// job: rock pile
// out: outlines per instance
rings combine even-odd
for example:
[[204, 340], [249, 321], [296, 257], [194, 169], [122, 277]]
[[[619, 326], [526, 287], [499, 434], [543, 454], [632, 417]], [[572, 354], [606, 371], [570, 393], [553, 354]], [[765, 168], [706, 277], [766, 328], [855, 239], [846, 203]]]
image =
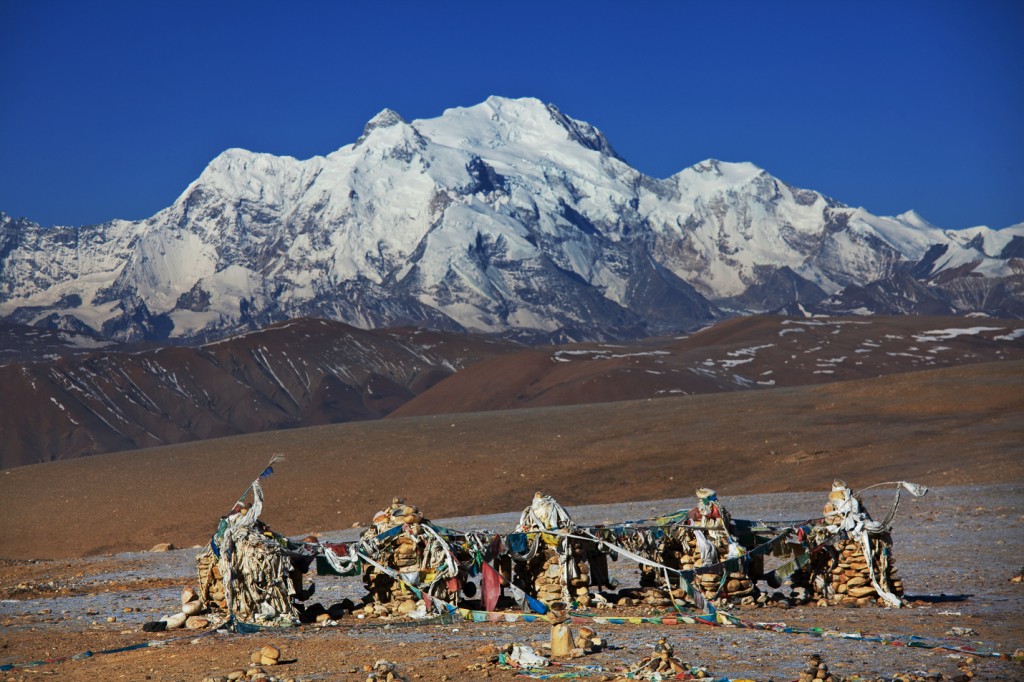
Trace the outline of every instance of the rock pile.
[[839, 682], [836, 677], [830, 674], [828, 666], [823, 662], [822, 657], [818, 654], [811, 654], [808, 658], [805, 668], [799, 673], [799, 682]]
[[869, 536], [870, 555], [866, 554], [862, 542], [852, 540], [848, 540], [841, 544], [838, 557], [831, 572], [834, 593], [833, 601], [839, 603], [864, 605], [877, 600], [883, 603], [877, 589], [872, 583], [872, 568], [880, 587], [890, 593], [900, 598], [904, 593], [902, 581], [897, 575], [891, 556], [892, 539], [888, 532]]
[[[230, 615], [244, 622], [258, 622], [264, 624], [295, 624], [298, 620], [297, 603], [312, 595], [312, 589], [302, 590], [302, 578], [313, 559], [301, 543], [294, 543], [284, 536], [274, 532], [258, 518], [262, 510], [263, 492], [258, 480], [251, 484], [253, 503], [249, 507], [240, 500], [228, 515], [222, 517], [209, 543], [196, 557], [198, 585], [198, 599], [204, 608], [230, 611]], [[225, 576], [229, 576], [230, 585], [225, 585]]]
[[823, 511], [826, 525], [820, 532], [832, 536], [840, 536], [832, 545], [814, 554], [809, 565], [792, 576], [793, 596], [797, 602], [816, 600], [823, 605], [830, 603], [851, 606], [862, 606], [877, 602], [898, 606], [904, 593], [904, 586], [898, 575], [892, 556], [893, 541], [888, 529], [872, 520], [862, 503], [842, 481], [836, 480]]
[[665, 637], [660, 637], [654, 648], [653, 656], [643, 658], [640, 662], [628, 669], [628, 675], [616, 679], [647, 679], [652, 680], [675, 679], [702, 679], [711, 677], [705, 668], [697, 666], [692, 666], [679, 660], [675, 655], [673, 646], [669, 643]]
[[270, 666], [277, 665], [281, 657], [281, 650], [277, 647], [273, 645], [265, 645], [259, 650], [252, 653], [250, 657], [250, 662], [255, 665]]
[[[668, 568], [689, 571], [737, 556], [743, 551], [733, 534], [733, 525], [729, 513], [717, 499], [715, 491], [705, 488], [697, 489], [698, 505], [689, 511], [685, 522], [672, 528], [658, 543], [651, 558]], [[693, 584], [707, 600], [715, 600], [721, 604], [754, 605], [758, 594], [755, 582], [748, 573], [741, 570], [728, 572], [721, 571], [699, 574]], [[663, 586], [664, 578], [655, 567], [641, 567], [641, 586]], [[683, 600], [688, 597], [684, 589], [672, 590], [672, 597]], [[645, 602], [658, 603], [657, 596], [649, 592]], [[679, 585], [678, 577], [669, 573], [670, 584]]]
[[404, 682], [404, 678], [398, 675], [397, 670], [397, 664], [385, 659], [378, 659], [372, 666], [368, 665], [364, 666], [364, 670], [367, 674], [366, 682]]
[[[379, 563], [400, 575], [401, 580], [371, 564], [364, 566], [363, 581], [368, 593], [364, 610], [367, 615], [405, 615], [417, 610], [423, 602], [410, 585], [442, 600], [457, 602], [462, 583], [460, 579], [461, 568], [452, 548], [438, 533], [430, 531], [429, 523], [417, 507], [407, 504], [401, 497], [396, 497], [389, 508], [375, 515], [373, 525], [364, 535], [364, 539], [373, 541], [378, 547], [375, 558]], [[400, 529], [381, 541], [380, 535], [396, 529]]]
[[572, 530], [575, 526], [567, 512], [553, 497], [537, 492], [530, 505], [522, 513], [517, 532], [526, 533], [532, 548], [525, 559], [517, 560], [515, 566], [516, 580], [530, 593], [543, 603], [550, 604], [558, 602], [575, 603], [584, 608], [591, 606], [591, 559], [598, 554], [596, 543], [578, 538], [561, 537], [551, 531]]
[[564, 538], [560, 540], [549, 534], [542, 534], [537, 552], [533, 559], [516, 566], [517, 575], [525, 577], [529, 581], [530, 591], [537, 599], [546, 604], [565, 601], [578, 603], [582, 608], [591, 605], [589, 556], [594, 544], [581, 540]]
[[203, 682], [296, 682], [292, 677], [282, 678], [272, 675], [262, 668], [278, 665], [282, 662], [281, 658], [282, 652], [276, 645], [266, 645], [250, 654], [250, 666], [246, 669], [237, 669], [225, 675], [203, 677]]
[[208, 605], [212, 608], [226, 609], [226, 600], [222, 576], [218, 565], [219, 560], [213, 552], [204, 550], [197, 558], [197, 573], [199, 588], [199, 599], [204, 605]]
[[604, 641], [593, 628], [586, 626], [582, 626], [575, 638], [574, 642], [575, 648], [582, 650], [585, 654], [598, 653], [604, 648]]
[[[393, 529], [409, 524], [409, 528], [392, 538], [387, 546], [382, 548], [379, 558], [382, 564], [399, 572], [412, 585], [420, 585], [422, 575], [419, 568], [424, 542], [421, 536], [421, 524], [426, 520], [416, 506], [407, 504], [403, 498], [394, 496], [390, 506], [374, 515], [372, 525], [363, 535], [363, 539], [370, 539]], [[374, 566], [368, 564], [364, 568], [363, 579], [369, 598], [366, 610], [367, 615], [381, 615], [390, 613], [409, 612], [415, 609], [418, 597], [400, 581]]]
[[181, 611], [164, 617], [157, 621], [144, 624], [143, 631], [154, 632], [185, 628], [192, 630], [205, 629], [211, 625], [211, 620], [201, 615], [207, 611], [205, 604], [200, 600], [199, 595], [193, 587], [184, 587], [181, 596]]

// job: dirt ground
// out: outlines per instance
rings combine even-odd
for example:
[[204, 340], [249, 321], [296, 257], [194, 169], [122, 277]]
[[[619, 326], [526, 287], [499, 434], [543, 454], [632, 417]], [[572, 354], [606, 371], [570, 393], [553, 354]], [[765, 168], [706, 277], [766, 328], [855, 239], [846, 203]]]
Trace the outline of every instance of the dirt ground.
[[[0, 666], [161, 641], [163, 645], [2, 672], [0, 680], [32, 680], [49, 674], [72, 680], [199, 680], [245, 669], [250, 653], [270, 642], [282, 648], [284, 664], [266, 670], [283, 680], [364, 680], [363, 666], [384, 658], [397, 663], [397, 672], [407, 679], [444, 680], [512, 679], [516, 672], [486, 665], [494, 647], [508, 643], [539, 644], [548, 640], [547, 624], [455, 622], [438, 626], [343, 617], [336, 627], [306, 627], [244, 635], [206, 631], [144, 634], [141, 624], [176, 611], [181, 587], [194, 582], [194, 549], [53, 561], [6, 561], [0, 567]], [[601, 667], [587, 671], [592, 679], [612, 679], [617, 671], [647, 656], [660, 635], [669, 638], [682, 660], [729, 679], [795, 680], [808, 654], [819, 653], [835, 674], [876, 678], [920, 671], [951, 679], [969, 669], [979, 681], [1024, 679], [1022, 663], [984, 656], [981, 652], [1010, 653], [1024, 645], [1024, 585], [1010, 581], [1024, 562], [1024, 493], [1017, 483], [939, 488], [923, 498], [904, 496], [894, 527], [894, 558], [907, 587], [910, 609], [771, 607], [735, 611], [743, 619], [839, 632], [888, 633], [905, 637], [914, 635], [958, 647], [977, 647], [976, 656], [939, 649], [902, 647], [841, 638], [689, 625], [595, 625], [609, 646], [606, 651], [566, 662]], [[816, 517], [827, 493], [823, 492], [722, 497], [734, 517], [773, 520]], [[568, 508], [576, 521], [585, 524], [645, 517], [691, 505], [687, 498], [650, 502]], [[316, 598], [326, 604], [362, 593], [359, 579], [320, 576]], [[436, 520], [448, 527], [509, 531], [518, 515], [510, 513]], [[882, 516], [893, 500], [892, 487], [868, 491], [863, 497], [876, 516]], [[629, 607], [593, 611], [600, 616], [660, 615], [665, 609]], [[636, 567], [620, 560], [612, 566], [623, 586], [636, 585]], [[355, 530], [326, 534], [328, 540], [353, 539]], [[267, 513], [272, 515], [276, 502], [268, 497]], [[551, 672], [582, 672], [565, 666]]]
[[[927, 485], [938, 494], [903, 501], [894, 531], [896, 559], [912, 608], [761, 608], [738, 612], [745, 619], [833, 631], [914, 635], [1006, 654], [1024, 646], [1024, 585], [1010, 581], [1024, 565], [1024, 362], [1000, 362], [810, 387], [572, 407], [400, 419], [270, 433], [3, 470], [0, 479], [0, 666], [163, 641], [155, 646], [0, 672], [0, 682], [54, 675], [73, 680], [200, 680], [245, 668], [251, 652], [270, 642], [282, 647], [287, 663], [272, 670], [282, 680], [365, 680], [364, 666], [386, 657], [407, 680], [512, 679], [514, 672], [485, 666], [495, 645], [546, 641], [546, 624], [466, 622], [413, 626], [345, 618], [334, 628], [305, 627], [246, 636], [214, 632], [144, 634], [141, 624], [175, 612], [182, 587], [194, 582], [194, 555], [235, 500], [276, 451], [287, 455], [266, 483], [264, 521], [293, 537], [319, 531], [328, 541], [353, 536], [352, 523], [367, 521], [397, 493], [419, 505], [429, 517], [453, 528], [507, 531], [538, 488], [556, 496], [582, 524], [642, 518], [690, 506], [696, 487], [713, 486], [734, 517], [771, 520], [817, 517], [833, 477], [843, 478], [855, 489], [883, 481], [908, 480]], [[601, 667], [597, 680], [648, 655], [660, 634], [669, 637], [681, 659], [732, 679], [795, 680], [808, 653], [820, 653], [836, 674], [874, 678], [919, 671], [955, 678], [963, 664], [985, 681], [1024, 679], [1024, 667], [1010, 660], [918, 647], [902, 647], [841, 638], [701, 626], [598, 625], [609, 650], [572, 662]], [[355, 579], [319, 578], [316, 598], [326, 605], [362, 595]], [[891, 500], [891, 490], [868, 491], [869, 508], [881, 517]], [[652, 615], [650, 608], [604, 609], [599, 615]], [[636, 585], [635, 568], [619, 562], [621, 584]], [[145, 551], [162, 541], [189, 548], [162, 553]]]

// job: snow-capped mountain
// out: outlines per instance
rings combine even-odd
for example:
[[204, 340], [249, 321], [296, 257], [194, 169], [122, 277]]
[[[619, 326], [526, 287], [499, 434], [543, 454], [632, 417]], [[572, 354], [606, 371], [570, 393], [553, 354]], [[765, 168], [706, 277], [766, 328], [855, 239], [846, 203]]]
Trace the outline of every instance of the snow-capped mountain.
[[355, 142], [325, 156], [303, 160], [233, 149], [220, 154], [171, 206], [143, 222], [116, 221], [82, 228], [44, 228], [0, 214], [0, 317], [21, 323], [100, 333], [123, 341], [139, 338], [207, 339], [296, 316], [323, 316], [366, 328], [410, 324], [552, 339], [604, 339], [655, 334], [693, 327], [724, 315], [798, 307], [804, 310], [1024, 314], [1024, 224], [1004, 229], [941, 230], [911, 212], [890, 219], [849, 207], [813, 191], [791, 187], [750, 163], [701, 162], [667, 179], [653, 179], [628, 166], [598, 130], [538, 100], [493, 98], [473, 107], [450, 109], [438, 118], [408, 122], [390, 109], [375, 115]]

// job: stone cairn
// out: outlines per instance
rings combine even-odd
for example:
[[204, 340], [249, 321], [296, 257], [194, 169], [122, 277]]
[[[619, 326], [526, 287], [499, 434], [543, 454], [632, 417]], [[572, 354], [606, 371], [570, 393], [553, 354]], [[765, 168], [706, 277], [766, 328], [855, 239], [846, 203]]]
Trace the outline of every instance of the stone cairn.
[[[658, 546], [654, 559], [667, 567], [683, 570], [691, 570], [706, 565], [718, 563], [742, 551], [732, 532], [733, 526], [729, 513], [717, 499], [716, 491], [706, 488], [702, 488], [696, 491], [699, 504], [690, 510], [684, 523], [675, 527]], [[723, 577], [723, 572], [699, 574], [693, 584], [706, 599], [735, 604], [753, 605], [758, 595], [755, 583], [748, 574], [742, 571], [733, 571]], [[641, 570], [641, 586], [654, 586], [664, 583], [664, 578], [658, 574], [658, 569], [644, 566]], [[684, 600], [687, 596], [683, 589], [677, 588], [672, 591], [672, 597]], [[678, 585], [678, 577], [670, 573], [669, 577], [672, 585]], [[702, 544], [697, 537], [702, 534], [707, 542]]]
[[223, 580], [218, 564], [220, 559], [211, 551], [204, 550], [197, 557], [197, 573], [201, 602], [209, 608], [222, 610], [226, 609], [226, 597], [224, 589]]
[[824, 509], [826, 527], [823, 531], [830, 535], [845, 532], [845, 537], [815, 554], [808, 565], [793, 575], [792, 580], [794, 600], [800, 602], [815, 600], [821, 604], [864, 605], [876, 602], [884, 604], [899, 605], [904, 589], [892, 558], [892, 537], [887, 527], [873, 521], [861, 502], [841, 480], [836, 480]]
[[[407, 504], [403, 498], [394, 497], [390, 507], [376, 514], [371, 527], [364, 533], [363, 540], [370, 539], [397, 527], [403, 528], [396, 536], [383, 541], [376, 560], [402, 575], [403, 582], [369, 564], [364, 567], [363, 581], [368, 593], [365, 613], [380, 615], [410, 613], [417, 608], [420, 597], [408, 587], [406, 582], [425, 591], [438, 578], [437, 571], [443, 565], [456, 563], [445, 553], [451, 550], [443, 541], [431, 534], [425, 527], [429, 522], [416, 506]], [[446, 601], [457, 599], [459, 590], [450, 590], [447, 580], [441, 580], [431, 589], [431, 595]]]
[[[302, 574], [308, 569], [309, 561], [292, 552], [287, 538], [272, 531], [269, 526], [258, 519], [262, 507], [262, 491], [255, 481], [253, 486], [258, 502], [251, 507], [238, 502], [230, 514], [222, 518], [212, 540], [196, 557], [198, 589], [196, 601], [202, 609], [230, 611], [231, 615], [245, 622], [277, 623], [281, 624], [294, 622], [298, 616], [296, 603], [312, 594], [301, 589]], [[230, 585], [226, 584], [225, 576], [230, 576]]]
[[515, 562], [516, 581], [529, 593], [545, 604], [564, 603], [577, 603], [584, 608], [591, 604], [590, 556], [596, 553], [596, 543], [572, 538], [560, 538], [551, 531], [574, 529], [575, 525], [563, 507], [550, 496], [537, 492], [529, 507], [523, 511], [516, 531], [532, 535], [532, 546], [537, 550], [527, 560]]
[[837, 678], [830, 673], [827, 665], [819, 654], [811, 654], [808, 658], [805, 668], [799, 673], [799, 682], [838, 682]]
[[616, 682], [620, 680], [635, 680], [639, 679], [650, 680], [679, 679], [703, 679], [712, 677], [705, 667], [694, 666], [680, 660], [676, 655], [672, 644], [664, 637], [660, 637], [654, 648], [653, 655], [645, 657], [638, 663], [630, 667], [626, 676], [617, 677]]

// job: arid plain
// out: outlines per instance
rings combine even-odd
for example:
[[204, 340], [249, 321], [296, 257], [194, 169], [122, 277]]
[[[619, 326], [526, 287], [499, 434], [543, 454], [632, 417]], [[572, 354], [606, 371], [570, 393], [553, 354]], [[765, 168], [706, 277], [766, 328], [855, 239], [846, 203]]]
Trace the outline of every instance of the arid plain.
[[[27, 466], [0, 471], [0, 588], [4, 602], [2, 663], [13, 663], [128, 645], [149, 639], [132, 621], [172, 612], [174, 603], [161, 596], [192, 581], [186, 567], [194, 551], [136, 555], [163, 541], [187, 548], [205, 543], [219, 518], [276, 452], [287, 456], [267, 482], [266, 522], [284, 534], [332, 533], [366, 521], [394, 495], [404, 495], [434, 519], [519, 511], [537, 489], [549, 492], [569, 507], [673, 499], [684, 505], [698, 486], [715, 487], [726, 504], [734, 497], [753, 515], [762, 506], [812, 515], [834, 477], [843, 478], [855, 489], [883, 481], [909, 480], [939, 489], [941, 497], [909, 502], [896, 533], [896, 553], [917, 609], [759, 609], [741, 614], [747, 618], [847, 630], [911, 632], [941, 639], [954, 627], [973, 626], [983, 644], [1005, 653], [1021, 646], [1021, 585], [1008, 582], [1020, 568], [1024, 493], [1024, 361], [1007, 359], [815, 385], [574, 405], [417, 416], [269, 432]], [[224, 635], [6, 673], [10, 679], [28, 679], [48, 670], [70, 679], [199, 679], [245, 666], [249, 651], [274, 638], [296, 662], [276, 674], [297, 679], [361, 679], [362, 666], [382, 657], [397, 661], [409, 678], [474, 679], [487, 675], [512, 678], [512, 671], [466, 669], [486, 659], [480, 648], [509, 641], [539, 641], [545, 634], [536, 627], [435, 626], [418, 636], [391, 634], [347, 628], [294, 632], [280, 637]], [[740, 631], [676, 628], [667, 633], [692, 661], [717, 673], [790, 680], [805, 655], [817, 651], [845, 674], [876, 675], [931, 668], [951, 678], [965, 661], [933, 652], [810, 638]], [[602, 633], [622, 647], [602, 664], [609, 669], [640, 656], [661, 632], [635, 629]], [[979, 659], [970, 664], [981, 679], [1007, 679], [1024, 672], [1013, 662]], [[110, 592], [134, 615], [75, 609]], [[132, 572], [132, 565], [168, 561], [166, 571]], [[64, 605], [61, 615], [47, 600]]]

